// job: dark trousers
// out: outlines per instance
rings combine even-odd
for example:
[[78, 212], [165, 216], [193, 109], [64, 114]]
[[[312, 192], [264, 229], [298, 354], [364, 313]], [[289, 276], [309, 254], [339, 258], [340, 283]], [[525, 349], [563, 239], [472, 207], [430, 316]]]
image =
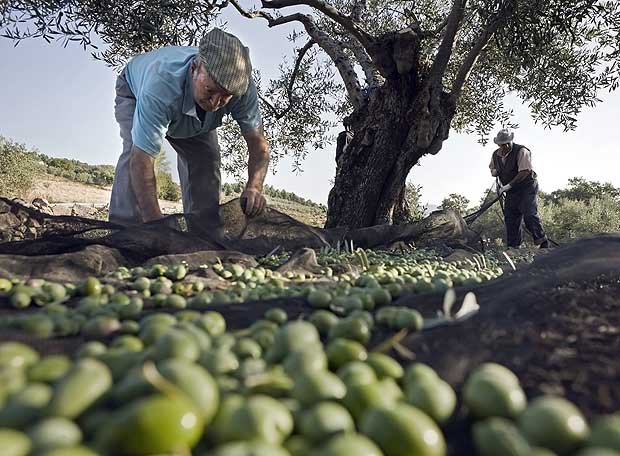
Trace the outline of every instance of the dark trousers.
[[508, 247], [519, 247], [523, 240], [523, 233], [522, 224], [524, 224], [533, 237], [534, 243], [540, 244], [547, 239], [542, 226], [537, 210], [537, 203], [536, 198], [538, 191], [538, 185], [536, 181], [524, 183], [509, 191], [506, 194], [504, 206], [504, 214], [506, 229], [506, 239]]

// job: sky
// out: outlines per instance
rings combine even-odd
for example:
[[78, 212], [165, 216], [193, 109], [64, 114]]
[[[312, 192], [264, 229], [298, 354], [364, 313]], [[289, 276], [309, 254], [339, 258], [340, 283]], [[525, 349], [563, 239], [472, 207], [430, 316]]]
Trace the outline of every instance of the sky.
[[[64, 48], [57, 42], [49, 44], [42, 40], [27, 40], [14, 47], [10, 40], [0, 37], [0, 135], [38, 149], [49, 156], [75, 159], [93, 164], [115, 164], [122, 148], [117, 125], [113, 114], [115, 71], [90, 57], [90, 53], [75, 44]], [[519, 127], [515, 133], [515, 142], [528, 146], [532, 152], [533, 167], [537, 173], [541, 189], [548, 192], [565, 187], [569, 178], [578, 177], [605, 182], [620, 187], [620, 156], [617, 147], [620, 92], [600, 93], [602, 102], [594, 108], [584, 109], [579, 117], [576, 131], [564, 132], [562, 128], [546, 129], [532, 121], [528, 108], [515, 98], [509, 98], [506, 104], [514, 109]], [[452, 132], [437, 155], [422, 157], [421, 166], [414, 167], [408, 181], [422, 186], [422, 202], [438, 206], [442, 199], [452, 193], [460, 193], [476, 205], [493, 180], [487, 168], [494, 148], [491, 140], [486, 146], [480, 145], [474, 135], [463, 135]], [[326, 203], [335, 170], [335, 144], [324, 150], [311, 151], [304, 163], [302, 173], [293, 173], [290, 160], [282, 160], [267, 177], [266, 183], [321, 203]], [[268, 29], [263, 20], [246, 20], [231, 10], [223, 19], [228, 21], [227, 29], [238, 36], [250, 49], [253, 65], [261, 70], [264, 79], [275, 74], [283, 55], [292, 55], [285, 37], [295, 26], [290, 25]], [[174, 164], [174, 152], [169, 147], [167, 152]]]

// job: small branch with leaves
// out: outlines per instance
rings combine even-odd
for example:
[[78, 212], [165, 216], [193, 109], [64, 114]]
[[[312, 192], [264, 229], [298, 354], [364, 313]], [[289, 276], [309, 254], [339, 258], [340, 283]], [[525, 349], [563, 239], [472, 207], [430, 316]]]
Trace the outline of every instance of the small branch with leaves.
[[299, 13], [278, 17], [274, 17], [268, 13], [263, 11], [248, 11], [241, 7], [237, 0], [230, 0], [230, 2], [243, 16], [251, 19], [258, 18], [262, 18], [268, 21], [268, 26], [272, 27], [296, 21], [302, 23], [306, 31], [313, 41], [317, 44], [324, 50], [334, 63], [342, 79], [353, 107], [357, 108], [361, 106], [363, 102], [362, 90], [353, 65], [351, 61], [344, 51], [343, 47], [326, 33], [319, 29], [311, 16]]
[[298, 74], [302, 60], [306, 54], [316, 43], [312, 39], [299, 50], [295, 65], [286, 91], [287, 93], [288, 105], [283, 111], [278, 111], [266, 98], [261, 95], [258, 96], [272, 112], [276, 120], [279, 120], [291, 111], [295, 104], [294, 93], [294, 84]]
[[498, 17], [494, 17], [478, 37], [475, 41], [472, 47], [465, 57], [461, 65], [453, 82], [450, 94], [450, 98], [455, 104], [458, 99], [462, 91], [463, 86], [467, 80], [469, 75], [480, 55], [491, 39], [499, 27], [501, 22]]
[[343, 13], [331, 5], [321, 0], [262, 0], [262, 4], [263, 8], [272, 9], [279, 9], [292, 6], [307, 5], [319, 11], [339, 24], [354, 35], [366, 49], [369, 49], [373, 41], [372, 37], [359, 26], [353, 18]]
[[447, 18], [447, 23], [443, 39], [440, 45], [431, 68], [428, 80], [430, 85], [440, 85], [452, 53], [455, 39], [462, 19], [464, 15], [467, 0], [454, 0], [451, 10]]

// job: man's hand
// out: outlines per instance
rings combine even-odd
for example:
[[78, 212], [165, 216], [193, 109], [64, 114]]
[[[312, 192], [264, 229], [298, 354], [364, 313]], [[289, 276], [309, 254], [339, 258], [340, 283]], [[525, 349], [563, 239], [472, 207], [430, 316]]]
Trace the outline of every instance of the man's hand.
[[269, 148], [262, 126], [254, 130], [243, 132], [243, 136], [246, 141], [248, 149], [248, 181], [245, 189], [241, 196], [240, 203], [245, 214], [249, 217], [253, 217], [262, 213], [266, 205], [266, 200], [262, 193], [263, 183], [268, 169], [269, 159]]
[[251, 187], [247, 187], [243, 192], [240, 197], [240, 201], [241, 207], [244, 213], [249, 217], [254, 217], [261, 214], [264, 210], [266, 205], [266, 200], [263, 194], [258, 190]]
[[501, 186], [498, 190], [499, 194], [502, 194], [508, 191], [512, 188], [512, 185], [510, 184], [506, 184], [508, 185]]

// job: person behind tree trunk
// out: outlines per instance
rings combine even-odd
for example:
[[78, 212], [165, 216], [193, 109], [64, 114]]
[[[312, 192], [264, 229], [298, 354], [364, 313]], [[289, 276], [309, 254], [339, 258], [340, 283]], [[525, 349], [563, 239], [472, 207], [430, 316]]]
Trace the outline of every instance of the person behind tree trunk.
[[158, 202], [154, 168], [155, 156], [160, 153], [164, 136], [176, 151], [184, 212], [188, 216], [189, 230], [207, 233], [216, 237], [222, 236], [222, 227], [219, 213], [220, 177], [220, 151], [216, 131], [226, 114], [231, 114], [238, 124], [248, 147], [248, 181], [241, 195], [242, 209], [250, 217], [260, 214], [266, 205], [263, 186], [269, 163], [269, 147], [263, 131], [262, 119], [259, 110], [257, 90], [251, 76], [251, 63], [248, 49], [234, 36], [215, 27], [203, 37], [198, 48], [183, 46], [169, 46], [132, 57], [116, 81], [115, 117], [120, 127], [123, 150], [116, 167], [110, 204], [110, 221], [126, 225], [145, 223], [163, 218]]
[[493, 176], [499, 178], [498, 190], [499, 194], [505, 194], [504, 217], [506, 229], [506, 240], [508, 248], [519, 248], [523, 240], [522, 224], [524, 223], [533, 238], [535, 244], [542, 248], [549, 248], [549, 243], [544, 231], [538, 214], [536, 197], [538, 192], [538, 185], [535, 172], [532, 167], [530, 150], [526, 147], [513, 142], [514, 133], [507, 129], [501, 129], [493, 140], [499, 147], [493, 154], [489, 167]]

